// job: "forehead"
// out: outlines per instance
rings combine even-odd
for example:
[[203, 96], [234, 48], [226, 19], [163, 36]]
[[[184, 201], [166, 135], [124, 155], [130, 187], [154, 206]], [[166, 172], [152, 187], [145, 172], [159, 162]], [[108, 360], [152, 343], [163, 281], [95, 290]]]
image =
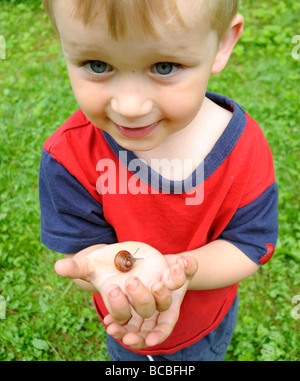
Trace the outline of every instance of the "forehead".
[[[105, 11], [99, 8], [91, 23], [84, 24], [82, 19], [74, 16], [74, 6], [69, 5], [74, 1], [66, 1], [56, 0], [55, 17], [64, 52], [69, 59], [78, 60], [86, 59], [97, 60], [101, 57], [101, 60], [114, 64], [121, 61], [124, 65], [131, 65], [133, 60], [143, 58], [146, 60], [151, 55], [152, 60], [177, 61], [181, 61], [186, 64], [194, 64], [196, 60], [200, 59], [204, 60], [209, 50], [213, 50], [212, 48], [217, 39], [215, 31], [211, 29], [210, 24], [204, 21], [199, 22], [200, 16], [195, 23], [195, 12], [191, 12], [190, 8], [184, 6], [185, 2], [181, 2], [181, 6], [180, 11], [185, 12], [183, 20], [171, 18], [168, 23], [161, 22], [157, 27], [155, 36], [147, 33], [143, 35], [137, 28], [128, 29], [120, 38], [113, 38], [109, 31], [107, 16]], [[191, 3], [195, 0], [184, 0]]]
[[[87, 29], [96, 28], [100, 31], [106, 29], [111, 35], [114, 28], [117, 32], [113, 37], [117, 38], [128, 35], [141, 39], [150, 36], [160, 38], [167, 33], [173, 33], [180, 29], [197, 29], [209, 24], [206, 7], [202, 0], [153, 0], [146, 2], [139, 0], [122, 0], [118, 3], [113, 0], [101, 0], [89, 2], [91, 6], [87, 6], [88, 2], [84, 3], [77, 0], [53, 0], [53, 12], [58, 28], [66, 21], [76, 23], [83, 23]], [[114, 2], [115, 7], [111, 6]]]

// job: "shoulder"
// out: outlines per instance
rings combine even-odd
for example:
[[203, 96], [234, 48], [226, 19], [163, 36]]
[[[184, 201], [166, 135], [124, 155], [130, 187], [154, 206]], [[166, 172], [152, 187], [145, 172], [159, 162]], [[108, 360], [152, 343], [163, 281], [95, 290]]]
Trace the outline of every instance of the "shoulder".
[[245, 113], [246, 122], [244, 130], [241, 135], [236, 148], [239, 155], [243, 157], [243, 161], [246, 162], [248, 167], [250, 167], [253, 160], [252, 165], [262, 168], [266, 165], [270, 165], [270, 163], [273, 168], [273, 162], [271, 150], [269, 145], [265, 137], [264, 133], [262, 129], [256, 121], [247, 113]]
[[92, 124], [85, 116], [81, 109], [79, 109], [72, 115], [48, 138], [43, 145], [43, 148], [55, 158], [71, 156], [77, 157], [77, 159], [80, 159], [88, 153], [91, 155], [95, 154], [95, 147], [99, 149], [101, 147], [106, 143], [101, 129]]
[[97, 177], [97, 162], [102, 156], [106, 156], [108, 149], [101, 129], [92, 124], [85, 116], [81, 110], [79, 109], [62, 124], [45, 142], [43, 146], [41, 161], [41, 173], [45, 179], [48, 178], [56, 185], [61, 183], [63, 178], [63, 184], [69, 183], [73, 184], [75, 178], [94, 198], [98, 200], [99, 196], [95, 188], [90, 184], [94, 184]]
[[233, 181], [238, 194], [243, 195], [242, 204], [244, 205], [250, 202], [264, 192], [270, 186], [275, 182], [275, 174], [273, 160], [271, 150], [262, 129], [259, 125], [238, 103], [231, 99], [217, 94], [209, 93], [211, 99], [220, 106], [232, 112], [232, 117], [227, 127], [214, 147], [212, 156], [218, 159], [217, 163], [223, 163], [218, 167], [222, 178], [226, 178], [229, 182]]
[[79, 109], [72, 115], [53, 133], [45, 142], [43, 146], [46, 151], [50, 152], [53, 146], [62, 139], [71, 131], [90, 125], [90, 123], [81, 110]]
[[89, 162], [94, 162], [102, 152], [106, 153], [107, 147], [106, 141], [101, 129], [92, 124], [86, 117], [80, 109], [79, 109], [48, 138], [43, 145], [44, 150], [50, 154], [56, 161], [67, 167], [69, 162], [72, 167], [76, 163], [82, 166]]
[[[223, 145], [229, 145], [241, 154], [245, 156], [251, 152], [259, 154], [266, 152], [270, 154], [269, 146], [262, 129], [257, 122], [244, 109], [239, 103], [228, 97], [213, 93], [208, 93], [209, 99], [213, 101], [218, 107], [220, 116], [228, 123], [221, 140]], [[226, 137], [226, 139], [222, 138]]]
[[245, 113], [246, 123], [244, 130], [232, 153], [232, 158], [238, 167], [238, 174], [237, 178], [240, 182], [242, 178], [245, 187], [243, 191], [244, 193], [242, 204], [245, 205], [251, 202], [265, 192], [265, 190], [275, 183], [275, 175], [274, 164], [271, 150], [262, 130], [256, 121], [250, 117], [247, 113]]

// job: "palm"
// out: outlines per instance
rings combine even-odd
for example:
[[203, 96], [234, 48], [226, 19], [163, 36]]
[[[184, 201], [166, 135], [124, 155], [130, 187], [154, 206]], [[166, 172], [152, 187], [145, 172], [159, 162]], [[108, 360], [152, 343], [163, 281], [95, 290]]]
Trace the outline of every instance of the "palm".
[[173, 330], [179, 316], [180, 306], [184, 295], [186, 291], [186, 287], [183, 287], [178, 290], [172, 292], [173, 302], [169, 309], [163, 312], [157, 312], [152, 316], [150, 318], [144, 319], [140, 316], [132, 309], [132, 316], [126, 326], [122, 326], [119, 322], [115, 321], [111, 315], [107, 315], [104, 320], [104, 324], [108, 325], [107, 330], [108, 334], [109, 334], [121, 341], [125, 344], [136, 349], [142, 349], [151, 346], [157, 345], [166, 340]]
[[[118, 285], [126, 295], [127, 294], [125, 284], [129, 279], [136, 278], [142, 279], [143, 284], [150, 289], [153, 284], [161, 279], [164, 272], [168, 269], [168, 265], [164, 257], [162, 254], [150, 246], [145, 244], [134, 242], [128, 242], [111, 245], [96, 251], [88, 255], [85, 259], [89, 261], [89, 266], [93, 269], [90, 275], [89, 280], [102, 295], [111, 285]], [[134, 265], [130, 271], [124, 273], [117, 270], [114, 264], [114, 259], [119, 250], [124, 250], [124, 248], [133, 254], [136, 252]]]
[[[85, 254], [78, 253], [71, 259], [64, 259], [56, 262], [56, 271], [60, 275], [75, 279], [80, 279], [91, 285], [100, 292], [109, 314], [105, 319], [108, 319], [109, 330], [117, 329], [117, 335], [126, 340], [137, 340], [139, 346], [145, 347], [146, 343], [162, 341], [170, 334], [177, 321], [182, 300], [189, 282], [197, 270], [197, 262], [191, 257], [178, 257], [174, 255], [164, 256], [152, 247], [143, 243], [132, 241], [103, 246]], [[133, 254], [138, 250], [136, 257], [141, 259], [136, 260], [132, 269], [126, 273], [122, 273], [114, 267], [114, 258], [119, 251], [126, 250]], [[153, 328], [154, 332], [148, 335], [149, 327]], [[125, 327], [126, 322], [130, 323]]]

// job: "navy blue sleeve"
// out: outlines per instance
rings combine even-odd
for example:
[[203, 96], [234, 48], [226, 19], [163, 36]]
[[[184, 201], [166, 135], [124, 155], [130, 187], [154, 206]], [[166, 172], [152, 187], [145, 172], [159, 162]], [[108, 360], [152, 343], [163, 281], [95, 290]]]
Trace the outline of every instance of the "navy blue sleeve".
[[278, 236], [278, 214], [277, 210], [278, 190], [276, 183], [273, 183], [263, 194], [249, 204], [238, 209], [233, 218], [219, 237], [220, 239], [224, 239], [238, 247], [240, 250], [256, 263], [260, 265], [267, 263], [271, 258], [274, 252]]
[[66, 254], [76, 253], [85, 248], [97, 244], [107, 244], [116, 243], [117, 241], [114, 229], [104, 220], [102, 205], [90, 195], [86, 189], [79, 183], [77, 179], [73, 176], [48, 153], [43, 149], [42, 153], [39, 177], [39, 190], [41, 214], [41, 242], [51, 250]]

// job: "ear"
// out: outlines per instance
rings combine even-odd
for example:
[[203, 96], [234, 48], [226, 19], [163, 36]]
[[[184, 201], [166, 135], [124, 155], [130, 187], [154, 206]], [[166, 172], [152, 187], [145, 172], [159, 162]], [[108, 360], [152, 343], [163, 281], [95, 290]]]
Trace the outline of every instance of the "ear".
[[234, 18], [231, 23], [230, 26], [221, 42], [212, 68], [212, 74], [216, 74], [221, 72], [225, 68], [234, 47], [243, 33], [244, 25], [244, 19], [242, 15], [238, 14]]

